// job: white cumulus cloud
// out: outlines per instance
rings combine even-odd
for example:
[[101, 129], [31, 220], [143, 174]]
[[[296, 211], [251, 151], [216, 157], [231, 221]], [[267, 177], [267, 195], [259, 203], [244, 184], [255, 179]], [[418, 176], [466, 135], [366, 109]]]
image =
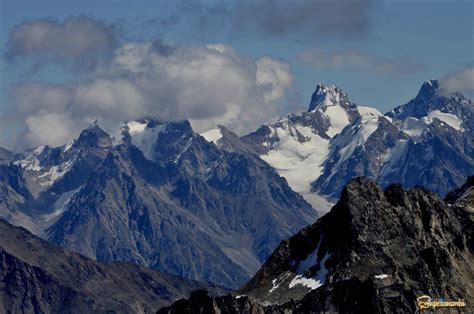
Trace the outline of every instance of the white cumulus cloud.
[[110, 130], [117, 130], [124, 120], [131, 120], [151, 115], [163, 120], [175, 120], [189, 119], [198, 133], [211, 128], [220, 123], [239, 133], [250, 131], [283, 113], [282, 100], [288, 90], [292, 89], [293, 79], [290, 67], [287, 63], [267, 57], [256, 60], [240, 55], [230, 47], [221, 44], [202, 46], [169, 46], [161, 43], [127, 43], [118, 48], [110, 62], [101, 65], [83, 79], [63, 84], [33, 83], [25, 83], [17, 87], [14, 93], [16, 102], [14, 114], [24, 121], [25, 130], [21, 139], [28, 147], [43, 144], [57, 146], [77, 136], [78, 132], [93, 120], [99, 119], [100, 123]]

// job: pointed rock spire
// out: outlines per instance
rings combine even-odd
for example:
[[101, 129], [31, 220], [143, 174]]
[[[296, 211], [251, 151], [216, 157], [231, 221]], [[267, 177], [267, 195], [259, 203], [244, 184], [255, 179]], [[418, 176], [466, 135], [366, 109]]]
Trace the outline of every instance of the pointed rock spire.
[[425, 102], [429, 100], [439, 89], [440, 86], [438, 81], [436, 80], [429, 80], [425, 82], [424, 82], [419, 91], [416, 97], [418, 99]]
[[92, 147], [109, 147], [113, 145], [113, 140], [111, 136], [101, 128], [99, 126], [96, 119], [90, 126], [82, 131], [79, 137], [76, 142], [77, 145], [84, 145]]
[[308, 111], [309, 112], [313, 111], [319, 107], [331, 106], [340, 103], [344, 103], [348, 102], [347, 96], [340, 88], [335, 85], [331, 85], [327, 86], [322, 84], [323, 83], [318, 83], [314, 92], [312, 96]]

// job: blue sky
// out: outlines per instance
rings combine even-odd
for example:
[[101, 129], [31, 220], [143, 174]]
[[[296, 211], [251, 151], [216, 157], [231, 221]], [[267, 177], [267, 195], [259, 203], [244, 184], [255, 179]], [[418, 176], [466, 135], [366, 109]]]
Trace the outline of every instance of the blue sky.
[[[7, 44], [13, 28], [22, 23], [40, 18], [62, 20], [71, 17], [85, 16], [100, 21], [115, 32], [120, 45], [127, 42], [153, 42], [158, 40], [167, 45], [194, 46], [221, 43], [233, 48], [243, 60], [247, 58], [257, 60], [266, 56], [288, 64], [294, 80], [287, 96], [280, 101], [291, 101], [301, 108], [306, 106], [317, 82], [339, 85], [357, 103], [376, 107], [383, 112], [412, 98], [425, 80], [443, 77], [472, 65], [474, 53], [474, 2], [453, 0], [409, 1], [340, 1], [337, 7], [327, 5], [326, 1], [282, 1], [273, 7], [265, 0], [258, 6], [252, 2], [216, 1], [129, 1], [107, 0], [103, 1], [81, 0], [62, 1], [42, 0], [29, 1], [19, 0], [0, 0], [0, 42], [3, 57], [8, 52]], [[11, 92], [17, 85], [32, 81], [61, 83], [77, 80], [89, 75], [60, 63], [39, 61], [31, 56], [12, 59], [2, 57], [0, 82], [1, 86], [0, 109], [4, 117], [10, 114], [16, 104]], [[23, 128], [24, 124], [13, 122], [9, 122], [17, 132]]]

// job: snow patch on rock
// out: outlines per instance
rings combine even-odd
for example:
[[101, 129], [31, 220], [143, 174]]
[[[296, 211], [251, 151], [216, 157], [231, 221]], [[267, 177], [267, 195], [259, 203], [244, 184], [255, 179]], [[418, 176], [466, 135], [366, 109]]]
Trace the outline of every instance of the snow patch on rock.
[[329, 137], [333, 137], [338, 134], [350, 123], [349, 118], [345, 110], [341, 106], [337, 105], [333, 105], [326, 108], [323, 112], [324, 116], [327, 117], [330, 123], [330, 126], [326, 133]]
[[297, 285], [302, 285], [312, 290], [316, 289], [320, 287], [324, 284], [317, 280], [310, 278], [306, 278], [301, 275], [297, 275], [290, 283], [288, 288], [292, 288]]
[[140, 149], [143, 153], [145, 157], [150, 160], [153, 160], [153, 152], [156, 141], [160, 132], [162, 132], [166, 126], [166, 124], [159, 124], [153, 127], [148, 127], [148, 121], [130, 121], [126, 123], [130, 131], [128, 131], [131, 138], [132, 144]]
[[29, 171], [33, 171], [37, 172], [42, 170], [42, 168], [40, 164], [39, 155], [45, 150], [46, 146], [40, 146], [32, 151], [32, 152], [23, 159], [15, 161], [14, 164], [19, 166], [24, 170]]
[[422, 135], [427, 126], [432, 123], [434, 119], [438, 119], [443, 123], [445, 123], [457, 131], [463, 132], [464, 131], [461, 126], [463, 122], [460, 118], [452, 114], [448, 113], [441, 112], [440, 110], [434, 110], [429, 112], [427, 116], [419, 119], [413, 117], [409, 117], [405, 119], [403, 123], [402, 130], [411, 137], [415, 139]]
[[207, 131], [200, 134], [206, 141], [211, 142], [217, 145], [217, 143], [223, 136], [221, 131], [220, 128], [214, 128], [216, 129], [211, 129]]
[[317, 264], [318, 258], [318, 254], [321, 242], [322, 242], [323, 236], [321, 236], [318, 242], [316, 249], [306, 257], [306, 259], [300, 262], [296, 271], [297, 274], [299, 274], [303, 275], [308, 269]]
[[362, 116], [366, 115], [371, 116], [369, 115], [376, 116], [382, 116], [382, 113], [378, 110], [375, 108], [364, 106], [357, 106], [357, 109], [360, 115]]
[[[300, 262], [296, 271], [297, 274], [289, 284], [289, 289], [299, 284], [307, 287], [313, 290], [318, 288], [324, 284], [328, 273], [329, 272], [325, 265], [326, 262], [331, 255], [327, 251], [323, 258], [318, 261], [318, 255], [321, 243], [323, 239], [323, 235], [321, 235], [320, 239], [317, 246], [315, 250], [307, 256], [304, 260]], [[319, 272], [314, 276], [309, 278], [304, 276], [306, 272], [318, 264]]]
[[462, 120], [456, 116], [452, 114], [448, 113], [444, 113], [439, 110], [433, 110], [435, 111], [431, 111], [428, 115], [428, 122], [432, 122], [435, 118], [443, 122], [444, 122], [453, 128], [458, 131], [462, 131], [461, 124], [462, 126]]
[[40, 184], [44, 186], [49, 186], [53, 185], [56, 181], [64, 176], [72, 167], [75, 161], [75, 159], [73, 159], [59, 165], [52, 166], [48, 171], [37, 177], [41, 180]]

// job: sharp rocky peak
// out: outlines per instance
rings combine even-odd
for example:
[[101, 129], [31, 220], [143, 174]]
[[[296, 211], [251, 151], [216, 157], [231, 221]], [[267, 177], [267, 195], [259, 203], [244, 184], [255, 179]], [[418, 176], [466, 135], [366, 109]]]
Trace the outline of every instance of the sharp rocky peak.
[[440, 86], [439, 81], [435, 80], [429, 80], [425, 82], [424, 82], [419, 91], [416, 97], [417, 99], [425, 102], [430, 100], [437, 91], [439, 90]]
[[98, 122], [95, 122], [81, 132], [75, 144], [78, 145], [83, 145], [91, 147], [109, 147], [113, 145], [113, 138], [96, 123]]
[[13, 157], [14, 155], [14, 153], [13, 152], [6, 149], [2, 147], [0, 147], [0, 164], [3, 161], [7, 161]]
[[323, 85], [322, 83], [318, 83], [314, 92], [312, 96], [308, 111], [309, 112], [313, 111], [318, 108], [323, 107], [334, 105], [341, 103], [348, 103], [348, 99], [346, 94], [336, 85]]
[[333, 84], [331, 85], [325, 85], [321, 83], [318, 83], [316, 87], [315, 92], [318, 94], [324, 94], [330, 92], [342, 92], [340, 88], [337, 86]]
[[421, 87], [417, 94], [417, 96], [413, 99], [420, 103], [427, 103], [436, 102], [440, 100], [450, 99], [461, 102], [467, 100], [465, 96], [461, 92], [457, 91], [449, 91], [444, 88], [442, 82], [433, 79], [424, 82]]
[[406, 104], [399, 106], [388, 112], [386, 115], [399, 120], [404, 120], [410, 117], [419, 119], [427, 116], [432, 112], [436, 110], [445, 113], [453, 114], [460, 118], [468, 116], [472, 118], [472, 101], [459, 92], [448, 92], [443, 88], [442, 83], [436, 80], [429, 80], [424, 82], [416, 96]]

